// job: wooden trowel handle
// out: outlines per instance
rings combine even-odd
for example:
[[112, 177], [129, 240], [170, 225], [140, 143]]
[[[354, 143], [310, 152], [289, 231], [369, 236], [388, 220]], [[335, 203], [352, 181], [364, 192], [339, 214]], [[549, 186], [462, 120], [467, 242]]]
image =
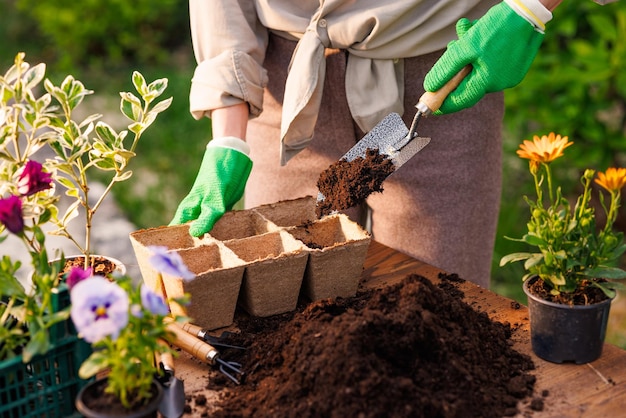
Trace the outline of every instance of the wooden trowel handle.
[[197, 325], [188, 322], [180, 324], [181, 328], [187, 332], [193, 335], [199, 336], [205, 332], [205, 330], [201, 327]]
[[160, 363], [163, 365], [164, 370], [174, 372], [174, 359], [172, 354], [169, 350], [169, 345], [166, 341], [159, 339], [158, 342], [160, 346], [166, 347], [166, 350], [162, 352], [157, 352], [155, 353], [157, 364]]
[[197, 338], [183, 330], [180, 326], [175, 323], [169, 323], [167, 326], [167, 330], [173, 333], [175, 337], [169, 341], [198, 359], [213, 365], [215, 359], [219, 354], [217, 350], [209, 344]]
[[438, 90], [434, 92], [425, 92], [421, 97], [416, 107], [425, 115], [427, 115], [438, 110], [441, 106], [447, 97], [460, 83], [469, 73], [473, 67], [469, 64], [464, 67], [442, 87]]

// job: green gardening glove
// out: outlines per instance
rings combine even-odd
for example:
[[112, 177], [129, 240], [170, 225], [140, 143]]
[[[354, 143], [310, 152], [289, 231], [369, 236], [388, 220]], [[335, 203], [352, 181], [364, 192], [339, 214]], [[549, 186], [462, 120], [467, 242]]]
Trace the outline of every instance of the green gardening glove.
[[493, 7], [481, 18], [472, 22], [465, 18], [460, 19], [456, 26], [458, 39], [449, 43], [446, 51], [424, 78], [424, 90], [432, 92], [439, 90], [443, 85], [468, 64], [472, 64], [472, 71], [463, 79], [458, 87], [450, 93], [436, 114], [452, 113], [473, 106], [487, 93], [499, 91], [515, 86], [521, 82], [533, 61], [542, 42], [544, 35], [503, 1]]
[[190, 232], [191, 236], [199, 236], [209, 232], [225, 212], [231, 210], [234, 204], [240, 200], [244, 192], [246, 183], [252, 167], [252, 161], [244, 152], [231, 148], [209, 144], [205, 152], [199, 172], [190, 192], [181, 202], [170, 225], [182, 224], [191, 221]]

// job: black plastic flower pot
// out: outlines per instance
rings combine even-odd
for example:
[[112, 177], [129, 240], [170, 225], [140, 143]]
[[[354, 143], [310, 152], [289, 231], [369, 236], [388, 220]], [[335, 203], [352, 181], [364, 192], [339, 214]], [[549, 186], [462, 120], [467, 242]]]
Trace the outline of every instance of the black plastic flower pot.
[[107, 378], [102, 378], [89, 383], [80, 390], [75, 400], [75, 404], [78, 411], [86, 418], [156, 418], [158, 415], [158, 410], [163, 394], [162, 386], [155, 380], [152, 386], [154, 396], [143, 406], [138, 409], [128, 410], [124, 410], [119, 401], [103, 405], [96, 406], [92, 403], [103, 396], [104, 390], [107, 384]]
[[600, 357], [603, 348], [612, 298], [599, 303], [590, 305], [566, 305], [550, 302], [540, 298], [529, 292], [528, 286], [538, 278], [534, 277], [524, 282], [523, 288], [528, 298], [531, 341], [533, 352], [542, 359], [555, 363], [571, 363], [582, 364], [591, 362]]

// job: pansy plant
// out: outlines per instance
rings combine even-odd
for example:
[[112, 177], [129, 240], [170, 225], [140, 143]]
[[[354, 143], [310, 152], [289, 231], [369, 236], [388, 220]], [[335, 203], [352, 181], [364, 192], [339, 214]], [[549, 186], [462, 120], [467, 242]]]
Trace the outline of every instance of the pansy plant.
[[[520, 252], [507, 255], [501, 259], [500, 266], [513, 262], [523, 261], [526, 274], [523, 279], [538, 276], [549, 286], [553, 294], [570, 294], [583, 286], [590, 285], [600, 287], [608, 297], [613, 297], [618, 284], [610, 280], [626, 278], [626, 272], [619, 265], [619, 260], [626, 249], [623, 232], [613, 230], [621, 200], [621, 190], [626, 183], [626, 168], [609, 168], [604, 172], [597, 173], [590, 169], [585, 170], [581, 177], [582, 192], [573, 208], [568, 199], [562, 195], [562, 189], [555, 185], [550, 163], [564, 155], [564, 150], [573, 144], [567, 137], [552, 133], [540, 137], [535, 135], [532, 141], [524, 140], [517, 152], [520, 157], [529, 160], [529, 170], [534, 180], [536, 199], [524, 198], [530, 209], [530, 218], [527, 224], [527, 233], [520, 239], [513, 239], [536, 249], [532, 252]], [[591, 204], [592, 194], [592, 184], [598, 184], [599, 207], [603, 210], [604, 226], [597, 225], [595, 207]]]
[[[72, 282], [71, 293], [71, 318], [81, 338], [93, 345], [94, 350], [90, 357], [80, 366], [79, 377], [86, 379], [106, 369], [108, 382], [106, 391], [114, 395], [128, 408], [145, 401], [151, 397], [150, 389], [154, 378], [160, 371], [154, 360], [154, 353], [172, 352], [167, 345], [160, 343], [168, 334], [165, 318], [170, 315], [167, 301], [144, 284], [135, 285], [129, 276], [115, 277], [114, 281], [101, 276], [85, 276], [86, 271], [76, 267], [78, 280]], [[153, 267], [159, 271], [166, 265], [167, 272], [187, 280], [193, 279], [177, 253], [161, 253], [152, 258]], [[189, 301], [185, 298], [176, 299], [177, 303], [185, 304]], [[179, 317], [175, 320], [185, 320]]]

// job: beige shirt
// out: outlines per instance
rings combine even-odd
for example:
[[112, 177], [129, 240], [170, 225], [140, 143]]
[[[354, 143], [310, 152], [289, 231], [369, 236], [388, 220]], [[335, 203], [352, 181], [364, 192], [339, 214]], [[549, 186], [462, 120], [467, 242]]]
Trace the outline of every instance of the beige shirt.
[[190, 97], [190, 110], [196, 119], [210, 115], [211, 110], [244, 102], [249, 104], [251, 117], [258, 116], [263, 110], [263, 92], [268, 76], [262, 65], [270, 31], [280, 36], [298, 41], [286, 82], [281, 129], [281, 163], [285, 163], [311, 141], [320, 103], [325, 73], [324, 53], [328, 49], [342, 49], [349, 53], [346, 71], [346, 92], [351, 112], [359, 127], [366, 133], [391, 112], [403, 113], [403, 58], [421, 55], [445, 48], [448, 42], [456, 38], [455, 23], [461, 17], [478, 18], [499, 1], [491, 0], [214, 0], [190, 0], [190, 20], [193, 45], [198, 65], [193, 76]]

